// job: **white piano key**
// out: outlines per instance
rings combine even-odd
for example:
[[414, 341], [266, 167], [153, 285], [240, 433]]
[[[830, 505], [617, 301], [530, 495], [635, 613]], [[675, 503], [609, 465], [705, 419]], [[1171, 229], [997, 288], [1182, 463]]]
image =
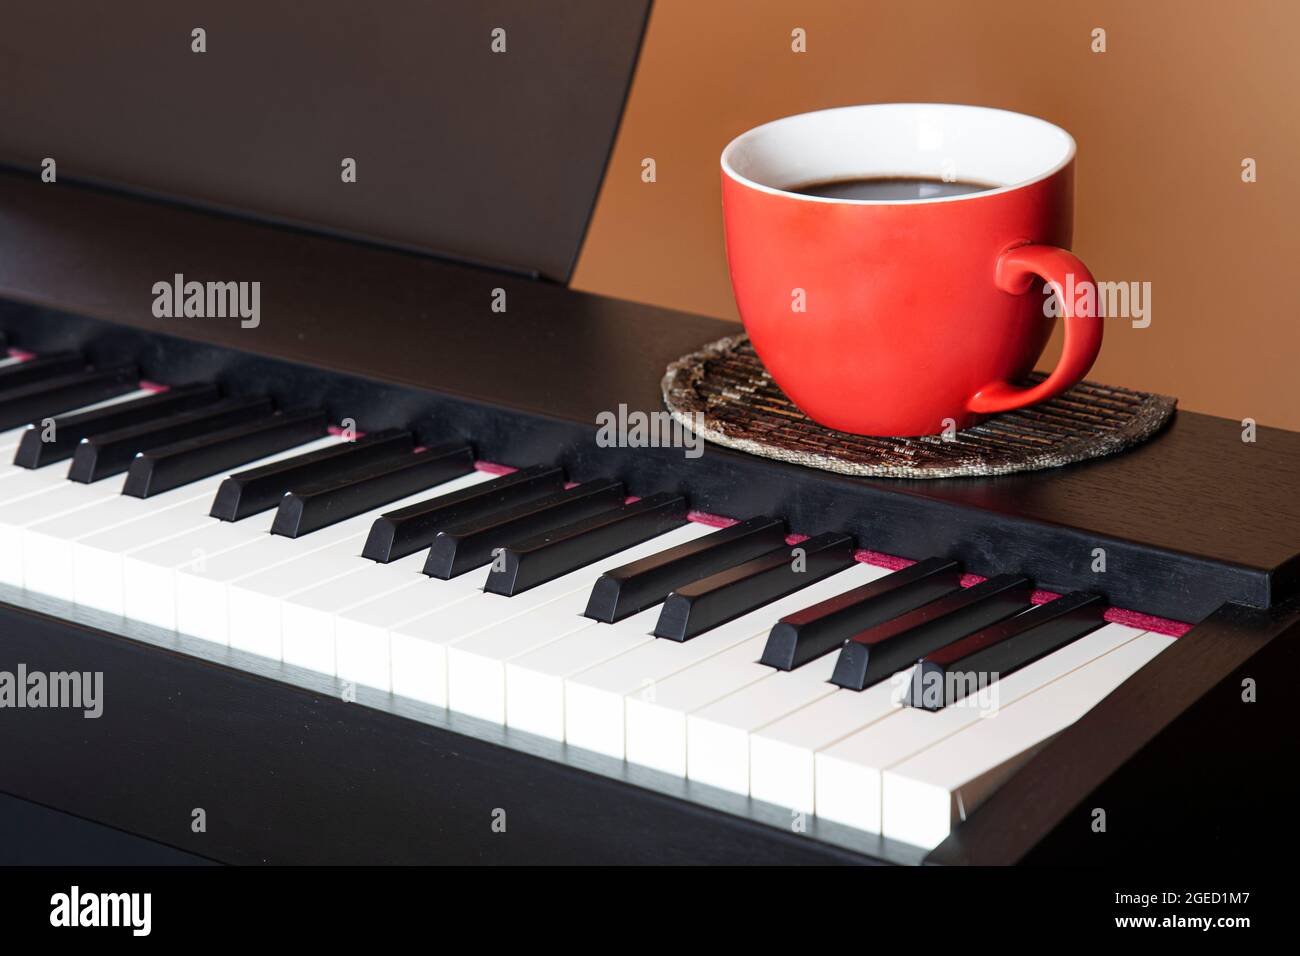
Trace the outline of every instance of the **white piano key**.
[[634, 692], [625, 698], [626, 757], [629, 761], [681, 777], [687, 775], [687, 715], [733, 692], [770, 676], [774, 669], [758, 662], [768, 638], [765, 632], [672, 676]]
[[[209, 491], [198, 504], [202, 507], [205, 520], [199, 526], [130, 550], [122, 555], [123, 606], [125, 617], [169, 629], [177, 628], [175, 570], [180, 567], [196, 567], [235, 548], [266, 537], [275, 518], [275, 509], [270, 509], [234, 522], [215, 519], [208, 515], [217, 490], [227, 476], [221, 476], [204, 482]], [[334, 446], [343, 441], [341, 437], [328, 436], [268, 458], [262, 464], [291, 458]], [[253, 465], [242, 465], [238, 471], [249, 470]]]
[[789, 713], [834, 692], [837, 688], [828, 682], [834, 668], [836, 654], [830, 653], [790, 672], [773, 671], [769, 676], [691, 714], [687, 717], [687, 775], [689, 779], [746, 795], [749, 789], [749, 738], [751, 733]]
[[[524, 619], [514, 619], [477, 633], [448, 648], [449, 706], [453, 709], [499, 723], [507, 723], [507, 662], [522, 655], [576, 641], [584, 648], [593, 643], [599, 646], [564, 658], [579, 669], [605, 656], [616, 654], [650, 638], [659, 609], [646, 610], [615, 624], [600, 624], [582, 615], [599, 574], [592, 575], [587, 568], [591, 585], [541, 607]], [[602, 562], [602, 569], [620, 566], [704, 536], [714, 529], [700, 523], [690, 523], [674, 531], [675, 541], [670, 546], [657, 539], [637, 545], [621, 553], [618, 563]], [[580, 637], [589, 635], [584, 645]]]
[[[27, 564], [24, 545], [24, 530], [31, 525], [59, 517], [120, 494], [125, 477], [114, 478], [89, 486], [67, 481], [60, 473], [42, 469], [30, 474], [46, 484], [42, 492], [0, 505], [0, 581], [17, 586], [27, 586]], [[34, 578], [30, 589], [67, 597], [56, 588], [65, 582], [51, 582], [44, 578]]]
[[1001, 708], [995, 715], [979, 721], [885, 770], [882, 779], [882, 833], [887, 837], [931, 849], [939, 844], [964, 817], [973, 811], [1047, 740], [1075, 722], [1175, 639], [1147, 632]]
[[[177, 628], [175, 569], [182, 566], [196, 566], [230, 550], [269, 534], [275, 513], [274, 509], [231, 523], [212, 519], [200, 528], [134, 549], [122, 556], [124, 617], [171, 630]], [[210, 508], [213, 495], [208, 495], [196, 503]]]
[[330, 527], [350, 526], [353, 532], [323, 547], [311, 548], [310, 538], [330, 531], [328, 527], [299, 538], [285, 540], [297, 544], [291, 560], [260, 568], [231, 580], [226, 590], [230, 646], [280, 660], [283, 654], [281, 609], [286, 599], [357, 570], [378, 568], [377, 574], [403, 577], [409, 561], [398, 571], [360, 556], [370, 527], [382, 513], [424, 500], [431, 496], [449, 493], [489, 480], [491, 476], [481, 472], [472, 472], [385, 505], [365, 514]]
[[1143, 632], [1122, 625], [1108, 624], [991, 685], [986, 699], [978, 698], [934, 712], [907, 707], [901, 708], [819, 752], [814, 757], [816, 815], [877, 834], [882, 830], [882, 772], [932, 745], [1077, 668], [1140, 636]]
[[[470, 595], [482, 585], [478, 575], [467, 574], [448, 580], [430, 578], [421, 572], [428, 553], [420, 551], [388, 564], [373, 563], [364, 558], [367, 567], [357, 569], [285, 599], [281, 604], [282, 661], [332, 675], [337, 674], [335, 623], [338, 616], [346, 610], [406, 587], [413, 582], [424, 581], [429, 585], [425, 592], [447, 602]], [[341, 674], [345, 680], [356, 679]]]
[[[204, 499], [210, 501], [218, 485], [214, 482], [209, 484], [198, 483], [148, 499], [141, 499], [120, 494], [22, 528], [21, 559], [27, 588], [70, 600], [75, 596], [73, 546], [77, 540], [189, 501]], [[125, 478], [120, 477], [108, 479], [120, 491]]]
[[327, 547], [297, 556], [293, 559], [233, 580], [226, 591], [229, 607], [230, 646], [279, 660], [283, 657], [281, 604], [284, 597], [346, 574], [353, 562], [364, 561], [360, 556], [365, 540], [364, 531]]
[[626, 753], [625, 698], [760, 633], [766, 633], [781, 617], [864, 584], [888, 573], [885, 569], [859, 563], [684, 642], [655, 639], [622, 652], [597, 641], [591, 649], [572, 656], [562, 665], [543, 660], [520, 661], [519, 670], [527, 668], [559, 676], [563, 683], [561, 704], [565, 717], [565, 742], [621, 759]]
[[[202, 498], [211, 499], [223, 478], [213, 476], [147, 499], [114, 494], [106, 498], [99, 494], [102, 488], [121, 489], [126, 476], [114, 476], [92, 484], [67, 483], [87, 490], [86, 505], [66, 512], [58, 517], [27, 524], [22, 531], [22, 546], [25, 552], [30, 549], [33, 556], [24, 562], [35, 569], [34, 573], [53, 581], [63, 590], [51, 592], [68, 599], [72, 598], [72, 542], [167, 509], [177, 504]], [[65, 473], [66, 464], [49, 466]], [[286, 456], [282, 454], [265, 459], [269, 461]], [[299, 448], [286, 454], [298, 453]]]
[[438, 580], [420, 574], [420, 579], [379, 598], [340, 612], [335, 618], [335, 664], [337, 677], [416, 699], [424, 699], [422, 671], [419, 667], [409, 667], [395, 673], [391, 665], [390, 630], [429, 614], [450, 604], [471, 597], [484, 587], [489, 568], [472, 570], [454, 581], [464, 581], [464, 592], [459, 594], [435, 587]]
[[[505, 662], [504, 686], [506, 722], [511, 727], [557, 740], [566, 738], [565, 676], [586, 669], [594, 661], [604, 660], [657, 640], [652, 634], [662, 606], [655, 605], [613, 624], [593, 622], [559, 640]], [[599, 749], [584, 742], [586, 749]]]
[[499, 646], [513, 644], [517, 635], [543, 635], [546, 640], [563, 634], [566, 646], [576, 637], [588, 636], [590, 640], [620, 649], [653, 639], [650, 630], [654, 626], [655, 615], [649, 611], [636, 614], [615, 625], [601, 625], [580, 615], [590, 595], [587, 590], [569, 595], [520, 619], [510, 621], [470, 637], [448, 649], [449, 705], [452, 709], [501, 724], [507, 723], [507, 662], [499, 652]]
[[177, 630], [181, 633], [222, 644], [229, 644], [229, 613], [228, 584], [257, 568], [269, 568], [356, 535], [364, 526], [363, 516], [319, 531], [300, 539], [268, 535], [199, 562], [183, 564], [173, 569]]
[[[483, 480], [477, 472], [453, 480], [370, 512], [353, 517], [298, 538], [268, 535], [207, 560], [200, 566], [187, 565], [175, 568], [177, 628], [182, 633], [218, 643], [231, 644], [229, 591], [232, 582], [270, 571], [285, 562], [302, 559], [315, 552], [366, 534], [375, 518], [387, 511]], [[269, 649], [267, 656], [279, 656], [278, 638], [245, 649], [259, 653]], [[356, 557], [362, 566], [371, 563], [359, 558], [359, 544]]]
[[813, 813], [815, 808], [814, 756], [816, 752], [905, 706], [906, 681], [913, 670], [909, 667], [893, 679], [879, 683], [860, 692], [840, 689], [754, 732], [750, 738], [750, 795], [754, 798], [805, 813]]
[[409, 668], [421, 669], [417, 674], [403, 677], [402, 682], [411, 697], [444, 707], [448, 706], [447, 649], [470, 635], [508, 620], [520, 619], [525, 628], [528, 622], [520, 617], [567, 594], [589, 590], [604, 571], [663, 549], [687, 542], [699, 536], [698, 524], [688, 523], [642, 543], [512, 597], [486, 592], [393, 628], [390, 632], [391, 663], [395, 690], [398, 684], [398, 673]]
[[[91, 486], [66, 481], [67, 462], [60, 462], [37, 469], [19, 468], [12, 463], [22, 436], [34, 426], [29, 425], [0, 434], [7, 444], [0, 452], [0, 581], [63, 597], [71, 597], [65, 592], [64, 579], [54, 579], [54, 590], [48, 590], [49, 577], [39, 578], [30, 585], [27, 580], [27, 562], [24, 556], [26, 529], [39, 522], [75, 512], [107, 499], [120, 490], [123, 479], [111, 479]], [[142, 390], [76, 409], [72, 414], [96, 409], [153, 394]]]
[[[204, 479], [202, 497], [187, 499], [169, 507], [149, 506], [150, 499], [142, 499], [146, 507], [142, 516], [90, 535], [79, 537], [73, 542], [73, 600], [80, 605], [119, 615], [125, 614], [125, 586], [124, 558], [131, 552], [221, 523], [209, 515], [213, 495], [220, 482], [220, 477]], [[326, 436], [239, 466], [239, 470], [258, 467], [325, 447], [337, 441]]]
[[7, 473], [9, 469], [17, 469], [13, 464], [13, 457], [24, 433], [30, 425], [0, 432], [0, 472]]
[[88, 486], [78, 483], [67, 483], [64, 470], [55, 465], [39, 469], [14, 468], [0, 480], [0, 502], [7, 508], [29, 497], [40, 496], [49, 489], [65, 484], [77, 490], [102, 494], [103, 488], [101, 484]]

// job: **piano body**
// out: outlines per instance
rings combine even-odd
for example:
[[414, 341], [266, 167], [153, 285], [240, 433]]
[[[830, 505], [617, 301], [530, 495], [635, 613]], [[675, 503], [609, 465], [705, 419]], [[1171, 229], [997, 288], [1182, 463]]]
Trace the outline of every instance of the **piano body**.
[[[83, 5], [96, 30], [69, 37], [50, 12], [21, 11], [6, 41], [41, 78], [0, 107], [0, 324], [8, 354], [0, 367], [0, 673], [102, 675], [101, 711], [12, 703], [0, 720], [0, 792], [219, 862], [1090, 863], [1140, 859], [1245, 860], [1288, 843], [1296, 785], [1276, 769], [1296, 726], [1288, 679], [1300, 637], [1300, 435], [1266, 427], [1244, 444], [1241, 422], [1184, 412], [1150, 442], [1116, 457], [1036, 473], [922, 482], [852, 479], [709, 446], [698, 459], [668, 447], [605, 447], [596, 441], [602, 412], [660, 412], [664, 366], [736, 326], [566, 288], [629, 85], [648, 5], [584, 0], [545, 11], [507, 3], [407, 6], [383, 24], [341, 3], [305, 22], [287, 5], [231, 5], [196, 16], [152, 1], [111, 23]], [[1007, 628], [998, 712], [897, 706], [895, 672], [968, 635]], [[186, 315], [184, 282], [260, 284], [257, 317]], [[791, 546], [805, 547], [815, 573], [793, 585], [784, 571]], [[1084, 591], [1082, 624], [1047, 598]], [[854, 682], [845, 640], [873, 650]]]

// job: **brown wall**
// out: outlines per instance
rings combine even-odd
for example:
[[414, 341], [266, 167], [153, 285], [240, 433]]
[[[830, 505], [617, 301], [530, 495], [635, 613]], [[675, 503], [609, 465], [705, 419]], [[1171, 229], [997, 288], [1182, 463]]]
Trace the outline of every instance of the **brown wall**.
[[[1285, 284], [1300, 273], [1300, 50], [1300, 3], [1284, 0], [1100, 2], [1066, 3], [1041, 0], [821, 0], [788, 4], [772, 0], [657, 0], [621, 129], [572, 284], [577, 288], [735, 319], [722, 242], [717, 156], [728, 139], [751, 126], [793, 113], [856, 102], [943, 101], [990, 105], [1039, 115], [1070, 130], [1078, 142], [1075, 249], [1099, 279], [1152, 282], [1152, 324], [1144, 330], [1113, 320], [1093, 379], [1174, 394], [1185, 408], [1300, 430], [1296, 368], [1300, 355], [1300, 297]], [[808, 31], [808, 53], [790, 52], [790, 32], [797, 26]], [[1107, 53], [1090, 52], [1092, 28], [1107, 30]], [[1258, 182], [1241, 182], [1242, 158], [1257, 160]], [[641, 182], [642, 158], [656, 159], [657, 183]]]

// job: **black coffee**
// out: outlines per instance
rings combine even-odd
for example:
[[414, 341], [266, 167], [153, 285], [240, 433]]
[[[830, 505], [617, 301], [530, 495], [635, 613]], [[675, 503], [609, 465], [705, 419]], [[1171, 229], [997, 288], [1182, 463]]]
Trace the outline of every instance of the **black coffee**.
[[857, 200], [905, 200], [930, 199], [966, 195], [997, 188], [993, 185], [971, 181], [945, 181], [941, 179], [897, 177], [874, 177], [845, 179], [816, 183], [789, 190], [799, 194], [834, 199]]

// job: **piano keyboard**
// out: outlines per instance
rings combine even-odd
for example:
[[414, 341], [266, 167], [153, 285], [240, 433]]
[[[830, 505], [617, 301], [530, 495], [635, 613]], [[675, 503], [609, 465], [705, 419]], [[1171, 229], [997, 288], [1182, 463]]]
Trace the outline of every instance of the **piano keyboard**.
[[224, 397], [212, 383], [167, 388], [139, 382], [133, 366], [88, 369], [76, 354], [18, 355], [0, 363], [0, 583], [306, 669], [916, 846], [933, 847], [1026, 759], [1172, 642], [1173, 636], [1109, 621], [1096, 595], [1035, 596], [1033, 582], [1014, 573], [978, 580], [941, 555], [892, 571], [865, 561], [849, 535], [796, 536], [777, 515], [721, 520], [696, 514], [678, 493], [631, 499], [617, 479], [569, 483], [560, 468], [540, 463], [516, 470], [482, 466], [464, 444], [419, 448], [410, 432], [395, 429], [347, 439], [316, 409], [275, 409], [269, 399]]

